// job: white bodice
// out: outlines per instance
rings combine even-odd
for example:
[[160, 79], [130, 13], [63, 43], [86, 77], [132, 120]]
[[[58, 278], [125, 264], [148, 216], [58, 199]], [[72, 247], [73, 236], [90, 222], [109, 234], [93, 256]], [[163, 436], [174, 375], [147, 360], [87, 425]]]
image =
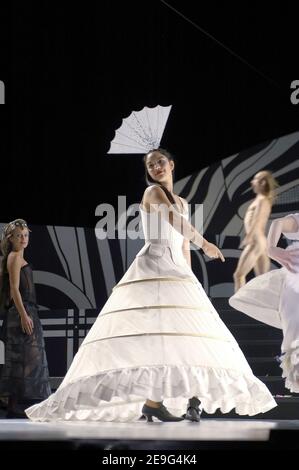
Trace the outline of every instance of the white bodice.
[[[148, 212], [143, 210], [140, 205], [140, 209], [142, 225], [145, 241], [145, 243], [153, 243], [167, 245], [172, 246], [173, 248], [181, 250], [184, 238], [184, 236], [176, 230], [173, 227], [160, 213], [156, 212]], [[181, 215], [188, 220], [188, 209]]]
[[[140, 207], [141, 219], [145, 242], [144, 246], [136, 256], [140, 256], [146, 253], [151, 245], [150, 251], [160, 256], [165, 252], [165, 247], [169, 247], [173, 261], [178, 265], [182, 265], [186, 263], [182, 250], [184, 236], [176, 230], [173, 227], [159, 212], [147, 212]], [[181, 215], [188, 220], [188, 206], [185, 204], [185, 211]]]

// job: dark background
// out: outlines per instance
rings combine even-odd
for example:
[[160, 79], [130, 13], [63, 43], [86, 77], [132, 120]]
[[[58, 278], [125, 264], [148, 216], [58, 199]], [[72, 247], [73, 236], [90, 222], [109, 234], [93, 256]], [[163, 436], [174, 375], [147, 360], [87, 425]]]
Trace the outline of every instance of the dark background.
[[[290, 83], [299, 78], [298, 55], [299, 8], [292, 2], [263, 3], [259, 2], [226, 3], [211, 3], [169, 0], [168, 4], [179, 11], [176, 12], [160, 0], [142, 1], [103, 0], [74, 3], [50, 1], [28, 2], [11, 2], [0, 7], [0, 62], [0, 78], [6, 85], [6, 105], [0, 107], [1, 195], [1, 223], [21, 216], [33, 224], [77, 225], [94, 227], [97, 220], [94, 213], [96, 206], [102, 202], [117, 203], [117, 195], [126, 195], [128, 204], [140, 201], [144, 187], [142, 156], [107, 155], [110, 143], [123, 118], [145, 106], [173, 105], [161, 144], [177, 156], [176, 178], [180, 179], [218, 160], [267, 140], [298, 130], [299, 107], [290, 103]], [[233, 51], [228, 51], [220, 43]]]

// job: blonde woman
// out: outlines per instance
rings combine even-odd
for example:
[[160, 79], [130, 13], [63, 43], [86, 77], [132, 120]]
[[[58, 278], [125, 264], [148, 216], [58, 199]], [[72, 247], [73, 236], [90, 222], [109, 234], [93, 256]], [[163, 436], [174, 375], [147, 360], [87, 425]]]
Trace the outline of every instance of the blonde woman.
[[277, 182], [269, 171], [261, 171], [255, 175], [251, 182], [252, 190], [257, 195], [247, 209], [244, 219], [244, 227], [246, 235], [241, 244], [244, 249], [239, 259], [234, 275], [234, 282], [235, 292], [246, 283], [246, 277], [253, 268], [256, 276], [268, 272], [270, 268], [270, 261], [267, 252], [267, 245], [265, 231], [268, 220], [271, 212], [274, 196], [274, 190], [277, 186]]
[[32, 269], [29, 263], [24, 259], [24, 252], [29, 242], [29, 231], [26, 221], [22, 219], [17, 219], [7, 224], [3, 231], [1, 243], [1, 249], [3, 257], [2, 262], [0, 294], [1, 306], [5, 310], [2, 335], [5, 345], [5, 363], [2, 369], [0, 379], [0, 396], [8, 399], [8, 418], [21, 417], [26, 417], [20, 406], [24, 404], [43, 400], [49, 396], [51, 392], [49, 382], [47, 362], [42, 329], [38, 314]]

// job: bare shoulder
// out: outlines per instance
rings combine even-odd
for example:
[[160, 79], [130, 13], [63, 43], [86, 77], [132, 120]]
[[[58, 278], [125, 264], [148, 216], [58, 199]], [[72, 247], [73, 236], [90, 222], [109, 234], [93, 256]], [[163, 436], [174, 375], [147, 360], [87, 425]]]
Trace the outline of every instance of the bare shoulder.
[[143, 200], [143, 204], [146, 205], [156, 203], [169, 203], [169, 202], [162, 188], [157, 185], [151, 185], [144, 191]]
[[14, 252], [10, 252], [7, 259], [7, 267], [8, 271], [11, 269], [16, 269], [21, 268], [22, 262], [22, 261], [18, 253]]
[[152, 184], [146, 188], [144, 192], [144, 195], [150, 196], [151, 194], [155, 194], [161, 192], [163, 193], [163, 191], [161, 187], [159, 185], [155, 184]]
[[259, 195], [256, 199], [256, 203], [255, 207], [259, 208], [258, 209], [266, 211], [271, 210], [271, 203], [269, 200], [269, 198], [263, 195]]
[[264, 195], [259, 195], [258, 198], [258, 202], [262, 204], [269, 205], [270, 205], [270, 202], [268, 197]]

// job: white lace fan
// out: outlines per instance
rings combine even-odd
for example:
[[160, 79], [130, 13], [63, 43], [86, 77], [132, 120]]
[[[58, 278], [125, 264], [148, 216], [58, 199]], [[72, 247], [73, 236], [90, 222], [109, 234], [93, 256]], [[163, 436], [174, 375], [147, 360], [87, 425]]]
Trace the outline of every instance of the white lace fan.
[[122, 124], [115, 132], [115, 136], [111, 143], [108, 153], [111, 154], [144, 154], [154, 148], [158, 148], [160, 144], [164, 130], [172, 105], [164, 107], [159, 105], [153, 108], [145, 107], [140, 111], [134, 111], [127, 117], [122, 120]]

